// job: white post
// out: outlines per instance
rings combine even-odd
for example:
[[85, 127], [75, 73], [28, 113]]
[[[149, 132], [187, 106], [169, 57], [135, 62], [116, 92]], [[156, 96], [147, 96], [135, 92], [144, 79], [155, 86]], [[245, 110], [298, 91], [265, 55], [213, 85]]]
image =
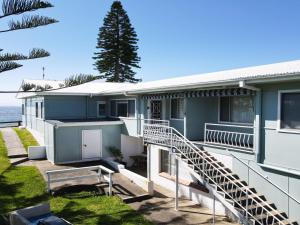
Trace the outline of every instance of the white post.
[[147, 177], [150, 182], [151, 180], [151, 154], [150, 150], [151, 146], [148, 145], [147, 148]]
[[213, 202], [213, 224], [215, 224], [215, 197], [214, 195]]
[[101, 179], [101, 170], [100, 166], [99, 166], [97, 174], [98, 176], [98, 183], [100, 183]]
[[175, 193], [175, 210], [178, 211], [178, 196], [179, 192], [178, 194], [179, 190], [179, 174], [178, 161], [177, 156], [175, 160], [176, 168], [176, 174], [175, 181], [176, 185], [175, 190], [176, 188]]
[[112, 173], [109, 173], [109, 196], [113, 195], [112, 194]]

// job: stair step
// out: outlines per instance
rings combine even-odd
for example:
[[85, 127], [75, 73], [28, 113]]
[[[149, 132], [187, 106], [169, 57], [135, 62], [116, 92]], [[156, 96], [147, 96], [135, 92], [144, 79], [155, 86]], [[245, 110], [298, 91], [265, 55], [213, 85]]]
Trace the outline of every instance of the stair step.
[[[283, 217], [283, 213], [282, 212], [274, 211], [269, 211], [269, 213], [260, 214], [256, 215], [252, 215], [255, 219], [259, 221], [263, 221], [268, 222], [265, 220], [269, 220], [273, 221], [273, 217], [274, 217], [279, 219], [277, 220], [283, 221], [287, 218]], [[277, 217], [281, 217], [283, 219], [281, 220]]]
[[246, 182], [239, 179], [235, 179], [237, 180], [232, 180], [223, 182], [219, 184], [219, 186], [224, 187], [226, 187], [230, 185], [233, 185], [233, 183], [237, 184], [238, 186], [242, 185], [246, 185]]
[[249, 205], [248, 206], [248, 210], [251, 210], [262, 207], [263, 205], [263, 207], [267, 207], [270, 208], [275, 209], [275, 207], [274, 203], [270, 203], [266, 201], [262, 202], [261, 201], [259, 206], [255, 204]]
[[238, 192], [241, 191], [248, 191], [246, 190], [253, 192], [255, 191], [255, 188], [246, 186], [242, 187], [241, 187], [237, 190], [236, 188], [234, 189], [227, 190], [226, 193], [230, 194], [235, 192], [238, 191]]
[[299, 224], [295, 221], [291, 221], [287, 219], [285, 220], [283, 220], [279, 222], [274, 223], [273, 225], [294, 225]]
[[258, 199], [256, 198], [262, 199], [260, 198], [264, 199], [264, 195], [252, 194], [251, 195], [239, 197], [235, 199], [239, 202], [244, 201], [248, 199], [249, 200]]
[[238, 179], [238, 175], [233, 173], [228, 173], [226, 174], [219, 174], [215, 176], [212, 177], [213, 179], [218, 178], [223, 178], [228, 179], [228, 177], [234, 178], [234, 180], [237, 180]]

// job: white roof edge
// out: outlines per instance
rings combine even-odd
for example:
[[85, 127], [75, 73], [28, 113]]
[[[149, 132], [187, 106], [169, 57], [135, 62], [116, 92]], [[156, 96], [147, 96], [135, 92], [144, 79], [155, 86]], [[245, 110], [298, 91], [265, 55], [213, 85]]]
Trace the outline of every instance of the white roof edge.
[[216, 87], [227, 85], [238, 85], [238, 81], [245, 81], [253, 84], [261, 82], [270, 82], [276, 80], [284, 80], [295, 79], [300, 80], [300, 60], [291, 61], [271, 64], [247, 67], [235, 69], [220, 71], [188, 76], [184, 76], [140, 83], [133, 85], [122, 83], [111, 84], [105, 83], [107, 85], [96, 84], [89, 84], [87, 83], [80, 85], [55, 91], [49, 91], [38, 94], [41, 95], [84, 95], [88, 96], [91, 95], [95, 96], [102, 95], [138, 94], [153, 92], [173, 91], [177, 90], [197, 88]]

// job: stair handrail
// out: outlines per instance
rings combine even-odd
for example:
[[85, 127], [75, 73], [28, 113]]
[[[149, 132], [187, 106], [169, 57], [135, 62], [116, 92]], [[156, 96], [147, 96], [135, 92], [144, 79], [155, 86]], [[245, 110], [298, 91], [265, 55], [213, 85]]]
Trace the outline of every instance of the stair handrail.
[[[177, 135], [185, 141], [183, 142], [192, 146], [189, 146], [193, 151], [201, 157], [203, 161], [204, 161], [211, 166], [216, 170], [222, 174], [225, 172], [221, 172], [215, 165], [211, 163], [200, 154], [199, 155], [199, 151], [205, 152], [206, 151], [200, 149], [193, 144], [192, 142], [182, 135], [179, 131], [172, 127], [169, 127], [161, 125], [156, 125], [148, 124], [145, 126], [150, 126], [160, 128], [171, 129], [173, 134], [175, 133], [180, 135]], [[268, 209], [267, 209], [259, 202], [254, 198], [252, 198], [252, 202], [253, 200], [259, 207], [263, 209], [264, 214], [267, 214], [267, 219], [269, 218], [269, 214], [272, 218], [272, 224], [274, 224], [276, 219], [276, 223], [286, 225], [274, 215], [270, 213]], [[255, 193], [249, 188], [245, 190], [244, 190], [234, 182], [233, 181], [231, 177], [226, 177], [230, 182], [233, 185], [242, 192], [246, 194], [247, 197], [248, 197], [249, 193], [254, 194], [256, 198], [262, 200], [260, 201], [265, 201], [259, 196]], [[244, 207], [241, 203], [231, 196], [227, 195], [237, 204], [245, 211], [246, 215], [250, 215], [254, 220], [261, 224], [263, 224], [262, 222], [257, 219], [246, 209]], [[216, 182], [203, 170], [202, 171], [203, 175], [205, 174], [208, 179], [209, 179], [225, 193], [227, 193], [227, 191], [225, 190]], [[201, 171], [201, 168], [192, 161], [191, 161], [195, 167], [199, 168]], [[172, 146], [170, 147], [174, 147], [180, 152], [182, 151], [176, 146]], [[280, 214], [279, 214], [283, 219], [283, 220], [287, 219]], [[205, 180], [205, 176], [203, 176], [204, 181]], [[248, 198], [247, 198], [247, 202], [248, 202]], [[144, 131], [145, 133], [145, 128]]]
[[227, 152], [240, 162], [246, 166], [251, 170], [257, 174], [265, 180], [271, 184], [282, 192], [290, 198], [294, 200], [297, 204], [300, 204], [300, 201], [295, 198], [295, 197], [291, 195], [286, 191], [278, 185], [276, 184], [268, 178], [262, 174], [246, 163], [240, 159], [234, 154], [227, 149], [226, 150]]

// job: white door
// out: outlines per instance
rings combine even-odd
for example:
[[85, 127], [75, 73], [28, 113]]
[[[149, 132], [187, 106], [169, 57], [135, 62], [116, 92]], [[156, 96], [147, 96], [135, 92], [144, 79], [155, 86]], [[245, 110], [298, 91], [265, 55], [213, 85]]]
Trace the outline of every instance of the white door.
[[102, 156], [102, 130], [83, 130], [82, 133], [82, 159], [87, 159], [98, 158]]

